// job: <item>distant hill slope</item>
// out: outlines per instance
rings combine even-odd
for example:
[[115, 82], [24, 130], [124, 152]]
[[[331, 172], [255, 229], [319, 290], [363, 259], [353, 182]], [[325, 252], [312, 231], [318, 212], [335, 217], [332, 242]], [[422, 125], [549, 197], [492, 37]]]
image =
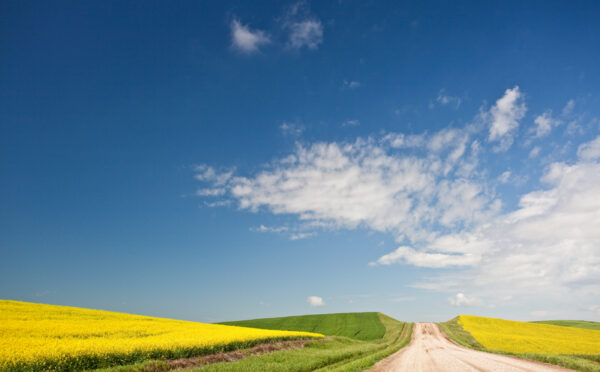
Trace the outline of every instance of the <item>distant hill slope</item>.
[[535, 321], [531, 323], [547, 324], [554, 325], [579, 328], [594, 330], [600, 330], [600, 322], [587, 321], [573, 320], [551, 320], [547, 321]]
[[382, 338], [386, 332], [386, 328], [382, 323], [377, 312], [369, 312], [367, 313], [349, 313], [327, 314], [283, 317], [258, 319], [239, 321], [224, 322], [219, 324], [275, 330], [283, 330], [306, 331], [324, 334], [330, 336], [343, 336], [360, 340], [372, 340]]

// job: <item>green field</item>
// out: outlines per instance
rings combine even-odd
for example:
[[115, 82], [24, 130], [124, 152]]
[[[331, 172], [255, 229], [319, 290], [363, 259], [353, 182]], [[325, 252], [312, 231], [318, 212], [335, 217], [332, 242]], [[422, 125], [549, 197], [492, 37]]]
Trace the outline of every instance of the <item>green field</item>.
[[306, 331], [323, 334], [329, 336], [342, 336], [360, 340], [373, 340], [382, 338], [386, 332], [386, 328], [382, 323], [378, 314], [374, 312], [367, 313], [348, 313], [316, 315], [294, 316], [275, 318], [271, 318], [225, 322], [219, 324], [275, 330], [285, 330]]
[[[307, 343], [303, 348], [292, 350], [276, 352], [260, 356], [253, 356], [240, 361], [229, 363], [219, 363], [195, 370], [200, 371], [322, 371], [360, 371], [370, 368], [378, 361], [395, 352], [409, 343], [412, 332], [412, 324], [401, 322], [380, 313], [352, 313], [350, 314], [333, 314], [279, 318], [272, 321], [268, 319], [259, 319], [255, 321], [246, 321], [248, 326], [259, 327], [260, 322], [267, 322], [272, 327], [285, 324], [285, 329], [317, 329], [328, 336], [325, 340]], [[297, 324], [298, 328], [289, 328], [291, 324]], [[349, 327], [346, 330], [342, 325]]]
[[579, 328], [595, 330], [600, 330], [600, 322], [585, 321], [577, 320], [551, 320], [547, 321], [535, 321], [531, 323], [537, 323], [554, 325]]
[[[350, 313], [348, 314], [331, 314], [261, 319], [222, 323], [230, 325], [258, 327], [263, 326], [269, 329], [282, 329], [297, 330], [311, 329], [327, 335], [325, 339], [309, 342], [300, 348], [273, 352], [268, 354], [250, 356], [239, 361], [216, 363], [201, 367], [192, 367], [189, 371], [299, 371], [362, 371], [370, 368], [378, 361], [395, 352], [409, 343], [412, 332], [412, 324], [401, 322], [380, 313]], [[134, 372], [148, 372], [165, 371], [169, 369], [165, 362], [153, 361], [118, 368], [111, 371]]]
[[[519, 354], [495, 351], [496, 350], [489, 350], [480, 345], [470, 333], [464, 330], [458, 322], [458, 317], [443, 323], [439, 323], [439, 325], [449, 338], [458, 344], [477, 350], [501, 354], [514, 355], [525, 359], [529, 359], [557, 365], [579, 371], [588, 372], [600, 372], [600, 354], [591, 355], [551, 354], [537, 354], [523, 353]], [[540, 323], [590, 329], [597, 329], [592, 326], [600, 324], [595, 322], [579, 321], [546, 321], [534, 323]], [[559, 325], [557, 322], [564, 323]]]

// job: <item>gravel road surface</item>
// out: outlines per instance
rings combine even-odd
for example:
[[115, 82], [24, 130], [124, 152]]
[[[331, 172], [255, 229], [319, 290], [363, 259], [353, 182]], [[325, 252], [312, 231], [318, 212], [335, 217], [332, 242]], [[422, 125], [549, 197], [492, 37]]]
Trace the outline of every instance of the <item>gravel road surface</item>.
[[387, 358], [377, 363], [372, 371], [380, 372], [387, 371], [431, 372], [446, 371], [457, 372], [476, 371], [485, 372], [489, 371], [502, 372], [544, 372], [573, 371], [564, 368], [547, 364], [525, 360], [514, 357], [482, 352], [460, 346], [449, 340], [437, 325], [433, 323], [415, 323], [410, 344]]

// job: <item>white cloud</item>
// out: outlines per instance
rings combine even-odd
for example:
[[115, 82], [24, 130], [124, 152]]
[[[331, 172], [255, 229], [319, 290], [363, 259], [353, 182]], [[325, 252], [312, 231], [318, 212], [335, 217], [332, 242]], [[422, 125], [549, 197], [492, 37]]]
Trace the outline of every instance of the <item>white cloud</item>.
[[518, 128], [520, 120], [524, 117], [527, 110], [522, 94], [517, 85], [514, 88], [506, 90], [504, 96], [497, 100], [495, 105], [487, 112], [482, 112], [482, 118], [489, 123], [489, 141], [498, 141], [501, 143], [495, 149], [495, 151], [505, 151], [512, 145], [513, 139], [513, 132]]
[[[374, 257], [371, 266], [402, 265], [446, 269], [430, 272], [412, 286], [453, 294], [468, 293], [467, 300], [451, 297], [455, 303], [476, 299], [490, 306], [509, 298], [514, 302], [550, 300], [583, 309], [599, 305], [595, 299], [600, 291], [600, 228], [600, 136], [578, 147], [579, 160], [551, 163], [545, 169], [537, 187], [520, 196], [518, 206], [505, 212], [494, 190], [496, 184], [495, 171], [480, 168], [489, 162], [479, 157], [487, 154], [480, 144], [483, 133], [477, 132], [477, 126], [461, 128], [448, 128], [432, 133], [415, 134], [387, 133], [350, 142], [323, 142], [298, 144], [291, 154], [262, 167], [260, 171], [244, 176], [234, 176], [231, 171], [219, 173], [209, 166], [198, 166], [196, 178], [212, 188], [224, 188], [227, 198], [235, 201], [240, 209], [297, 217], [300, 228], [291, 228], [288, 234], [312, 234], [319, 229], [351, 229], [360, 228], [392, 234], [397, 245], [380, 258]], [[539, 146], [530, 151], [530, 157], [539, 156]], [[510, 174], [499, 178], [514, 180], [519, 176]]]
[[217, 207], [223, 207], [231, 205], [231, 200], [219, 200], [221, 201], [209, 202], [204, 202], [205, 205], [212, 208]]
[[573, 111], [575, 106], [575, 102], [572, 98], [571, 100], [569, 100], [565, 106], [562, 111], [562, 115], [565, 116], [570, 115]]
[[361, 125], [359, 120], [352, 119], [354, 120], [346, 120], [343, 124], [342, 122], [342, 127], [355, 126]]
[[474, 265], [480, 261], [480, 257], [471, 253], [461, 254], [430, 253], [420, 252], [405, 246], [401, 246], [393, 252], [378, 258], [377, 263], [383, 265], [388, 265], [396, 263], [402, 263], [420, 267], [436, 268], [468, 266]]
[[202, 164], [194, 167], [195, 173], [196, 171], [195, 178], [200, 181], [210, 182], [215, 186], [220, 187], [226, 184], [231, 178], [235, 169], [231, 169], [227, 171], [218, 172], [212, 167]]
[[578, 157], [584, 160], [594, 160], [600, 158], [600, 135], [597, 138], [590, 142], [579, 145], [577, 153]]
[[[441, 89], [439, 92], [437, 97], [435, 101], [437, 104], [445, 106], [450, 104], [453, 108], [458, 109], [462, 103], [462, 99], [460, 97], [456, 96], [447, 95], [444, 89]], [[434, 102], [430, 102], [429, 107], [429, 108], [433, 108], [436, 106]]]
[[548, 135], [554, 127], [556, 127], [562, 123], [562, 121], [558, 119], [552, 117], [552, 112], [549, 110], [538, 116], [533, 120], [536, 125], [535, 129], [534, 129], [536, 137], [542, 137]]
[[[378, 264], [384, 265], [400, 262], [426, 267], [466, 266], [476, 264], [480, 259], [480, 249], [469, 242], [470, 237], [464, 236], [464, 249], [440, 251], [443, 241], [438, 241], [438, 228], [452, 229], [475, 226], [497, 213], [501, 202], [494, 200], [476, 172], [479, 143], [470, 139], [470, 129], [449, 129], [429, 134], [407, 136], [389, 133], [380, 138], [359, 139], [352, 143], [316, 143], [308, 146], [298, 145], [293, 154], [273, 163], [262, 171], [250, 177], [231, 177], [227, 185], [228, 195], [238, 202], [239, 208], [253, 211], [266, 210], [276, 214], [296, 215], [303, 224], [317, 230], [320, 226], [329, 229], [351, 229], [361, 226], [372, 230], [391, 233], [399, 242], [405, 240], [413, 243], [412, 247], [401, 247], [396, 251], [379, 259]], [[307, 237], [315, 232], [308, 228], [294, 232], [290, 239]], [[414, 149], [416, 154], [406, 153], [406, 148]]]
[[299, 240], [311, 237], [317, 234], [313, 231], [304, 231], [305, 227], [295, 227], [281, 226], [271, 227], [263, 225], [258, 226], [260, 227], [254, 227], [249, 230], [258, 232], [267, 233], [276, 233], [281, 234], [286, 233], [287, 237], [291, 240]]
[[538, 156], [541, 150], [541, 149], [538, 145], [531, 150], [529, 154], [529, 158], [534, 158]]
[[269, 227], [262, 225], [259, 226], [259, 227], [251, 229], [251, 230], [261, 232], [272, 232], [279, 233], [284, 232], [289, 230], [289, 228], [285, 226], [273, 227]]
[[447, 299], [449, 304], [452, 306], [458, 307], [471, 306], [479, 306], [482, 304], [481, 301], [473, 297], [469, 297], [467, 296], [463, 293], [457, 293], [455, 296]]
[[260, 46], [268, 44], [271, 42], [270, 37], [264, 32], [260, 30], [252, 30], [247, 26], [242, 24], [237, 20], [233, 20], [231, 24], [232, 46], [241, 52], [250, 54], [258, 51]]
[[345, 89], [355, 89], [361, 86], [361, 83], [357, 81], [350, 81], [344, 80], [343, 83], [342, 88]]
[[196, 191], [196, 195], [199, 196], [219, 196], [225, 194], [226, 190], [223, 188], [203, 188], [205, 189], [200, 189]]
[[323, 298], [322, 298], [318, 296], [309, 296], [308, 298], [307, 296], [306, 302], [312, 307], [321, 307], [325, 306], [325, 302], [324, 302]]
[[300, 135], [304, 131], [304, 127], [298, 124], [293, 123], [289, 122], [284, 122], [280, 125], [280, 129], [283, 135], [292, 135], [296, 136]]
[[229, 194], [239, 202], [240, 208], [255, 211], [264, 208], [276, 214], [290, 214], [298, 216], [301, 221], [337, 228], [353, 228], [362, 225], [377, 231], [390, 232], [398, 238], [421, 239], [429, 235], [428, 227], [435, 224], [450, 227], [459, 224], [469, 225], [489, 214], [490, 201], [483, 187], [466, 176], [456, 177], [455, 173], [468, 174], [473, 155], [471, 146], [465, 146], [464, 136], [461, 141], [447, 141], [438, 139], [439, 134], [433, 134], [428, 144], [436, 151], [421, 157], [408, 155], [389, 146], [388, 135], [379, 141], [372, 139], [360, 139], [353, 143], [317, 143], [306, 147], [299, 145], [293, 154], [273, 164], [267, 169], [251, 177], [236, 177], [231, 179], [228, 186]]
[[510, 179], [511, 175], [511, 172], [509, 171], [505, 171], [498, 177], [498, 181], [503, 184], [507, 183]]
[[[466, 288], [482, 297], [520, 296], [525, 301], [543, 298], [564, 301], [569, 305], [573, 303], [586, 304], [600, 291], [600, 228], [600, 164], [596, 162], [582, 162], [577, 164], [553, 163], [547, 168], [542, 180], [550, 188], [531, 192], [521, 196], [518, 210], [495, 217], [467, 234], [474, 240], [470, 242], [480, 248], [472, 250], [480, 255], [479, 263], [465, 270], [431, 277], [415, 285], [417, 287], [445, 291], [462, 290]], [[456, 243], [446, 248], [453, 250], [466, 250], [458, 238]], [[457, 234], [449, 234], [450, 242]]]
[[315, 235], [315, 233], [313, 232], [295, 232], [297, 233], [292, 233], [290, 236], [290, 240], [299, 240], [311, 237]]
[[290, 32], [288, 46], [295, 49], [300, 49], [305, 46], [309, 49], [317, 49], [323, 40], [323, 28], [321, 22], [315, 19], [308, 19], [302, 21], [290, 23], [286, 25]]
[[425, 135], [405, 135], [401, 133], [388, 133], [382, 138], [382, 142], [389, 145], [393, 148], [397, 149], [402, 148], [418, 148], [424, 146], [425, 142]]
[[583, 127], [579, 124], [578, 120], [571, 120], [567, 125], [567, 131], [566, 129], [567, 134], [572, 135], [577, 134], [581, 134], [585, 133]]

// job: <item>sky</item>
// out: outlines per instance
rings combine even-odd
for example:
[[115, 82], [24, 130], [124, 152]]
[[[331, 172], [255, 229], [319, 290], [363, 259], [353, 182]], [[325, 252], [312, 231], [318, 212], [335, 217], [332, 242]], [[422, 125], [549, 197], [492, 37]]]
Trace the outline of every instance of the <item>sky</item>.
[[404, 321], [445, 321], [461, 313], [521, 320], [562, 319], [600, 320], [600, 22], [600, 3], [592, 1], [420, 2], [343, 1], [308, 2], [181, 1], [0, 2], [0, 173], [0, 298], [107, 310], [207, 322], [319, 313], [379, 311]]

